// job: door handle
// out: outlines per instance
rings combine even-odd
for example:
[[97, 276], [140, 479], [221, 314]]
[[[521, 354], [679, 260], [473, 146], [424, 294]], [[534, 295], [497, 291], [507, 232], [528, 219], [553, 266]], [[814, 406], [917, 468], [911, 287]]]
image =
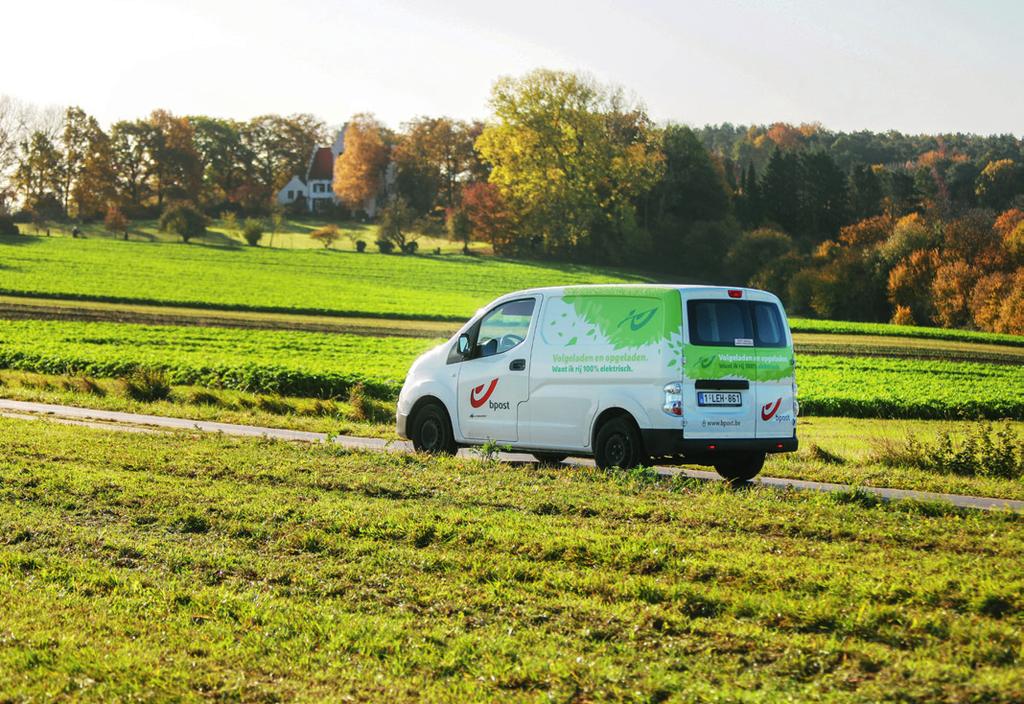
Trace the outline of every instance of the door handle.
[[509, 365], [509, 369], [513, 371], [520, 371], [525, 370], [526, 366], [526, 360], [521, 358], [512, 360]]

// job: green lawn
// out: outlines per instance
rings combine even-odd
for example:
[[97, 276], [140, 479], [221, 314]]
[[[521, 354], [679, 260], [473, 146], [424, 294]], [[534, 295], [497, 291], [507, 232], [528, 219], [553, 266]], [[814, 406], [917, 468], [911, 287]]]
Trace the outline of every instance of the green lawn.
[[[355, 249], [355, 240], [365, 241], [368, 249], [376, 251], [375, 241], [378, 237], [378, 225], [374, 223], [340, 222], [313, 216], [309, 217], [286, 217], [280, 232], [269, 232], [269, 219], [262, 219], [267, 230], [258, 246], [288, 249], [321, 249], [323, 245], [309, 237], [311, 232], [328, 224], [336, 224], [343, 238], [333, 245], [334, 249], [351, 251]], [[221, 218], [210, 221], [206, 234], [194, 240], [194, 242], [213, 245], [243, 246], [247, 244], [241, 234], [241, 224], [245, 218], [240, 219], [237, 229], [230, 230]], [[129, 241], [155, 242], [180, 242], [180, 237], [171, 233], [160, 231], [156, 219], [131, 221], [128, 231]], [[45, 237], [48, 228], [52, 237], [71, 237], [74, 224], [54, 222], [40, 227], [24, 223], [18, 227], [24, 235]], [[425, 252], [430, 252], [439, 247], [443, 253], [462, 252], [462, 244], [443, 238], [418, 235], [419, 248]], [[90, 239], [122, 240], [124, 234], [107, 231], [102, 222], [78, 224], [83, 237]], [[472, 242], [469, 247], [476, 252], [490, 252], [490, 246], [482, 242]]]
[[125, 242], [113, 240], [30, 237], [0, 238], [0, 293], [40, 295], [87, 300], [186, 305], [197, 307], [453, 320], [463, 320], [498, 295], [531, 286], [619, 282], [629, 279], [614, 272], [581, 266], [532, 264], [493, 258], [450, 254], [410, 256], [315, 250], [287, 251], [278, 249], [155, 242]]
[[879, 505], [856, 493], [833, 496], [765, 490], [727, 491], [722, 486], [571, 470], [343, 452], [332, 447], [182, 435], [143, 436], [0, 419], [0, 695], [6, 700], [120, 700], [657, 701], [857, 701], [1018, 702], [1024, 695], [1022, 659], [1024, 524], [1019, 516], [907, 504]]

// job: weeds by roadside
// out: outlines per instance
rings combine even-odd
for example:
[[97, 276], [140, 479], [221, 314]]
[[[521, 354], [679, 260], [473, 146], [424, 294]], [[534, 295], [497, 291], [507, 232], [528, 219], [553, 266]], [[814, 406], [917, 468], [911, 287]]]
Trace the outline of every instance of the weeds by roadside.
[[900, 441], [882, 441], [875, 452], [875, 459], [882, 464], [891, 467], [905, 466], [936, 473], [964, 476], [983, 476], [1007, 479], [1024, 479], [1024, 443], [1008, 424], [998, 427], [989, 422], [980, 422], [969, 430], [963, 439], [955, 440], [951, 432], [943, 432], [935, 442], [925, 443], [910, 434]]

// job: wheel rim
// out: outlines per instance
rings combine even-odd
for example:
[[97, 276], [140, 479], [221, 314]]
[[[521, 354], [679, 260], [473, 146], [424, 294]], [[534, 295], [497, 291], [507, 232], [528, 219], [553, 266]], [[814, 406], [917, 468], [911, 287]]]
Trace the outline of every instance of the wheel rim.
[[623, 467], [629, 452], [630, 444], [628, 438], [621, 434], [615, 434], [610, 437], [606, 444], [606, 454], [610, 465]]
[[440, 425], [436, 419], [431, 418], [424, 421], [420, 429], [420, 442], [423, 448], [430, 451], [435, 450], [440, 446], [441, 440], [441, 430]]

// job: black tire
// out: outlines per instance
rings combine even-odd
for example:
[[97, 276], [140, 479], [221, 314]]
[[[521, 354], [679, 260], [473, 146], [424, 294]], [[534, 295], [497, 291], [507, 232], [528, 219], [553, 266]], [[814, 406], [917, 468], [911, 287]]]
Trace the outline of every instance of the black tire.
[[458, 448], [455, 441], [451, 423], [445, 408], [440, 403], [431, 402], [420, 408], [414, 415], [410, 437], [416, 450], [430, 454], [451, 455], [455, 454]]
[[595, 461], [598, 467], [602, 469], [617, 467], [628, 469], [641, 465], [646, 459], [640, 435], [636, 425], [629, 417], [619, 416], [608, 421], [601, 426], [596, 435], [595, 442]]
[[726, 460], [715, 463], [715, 468], [718, 474], [731, 483], [738, 484], [751, 480], [761, 471], [767, 454], [760, 452], [747, 452], [745, 453], [737, 453]]
[[567, 454], [550, 452], [534, 452], [533, 455], [541, 465], [560, 465], [568, 456]]

